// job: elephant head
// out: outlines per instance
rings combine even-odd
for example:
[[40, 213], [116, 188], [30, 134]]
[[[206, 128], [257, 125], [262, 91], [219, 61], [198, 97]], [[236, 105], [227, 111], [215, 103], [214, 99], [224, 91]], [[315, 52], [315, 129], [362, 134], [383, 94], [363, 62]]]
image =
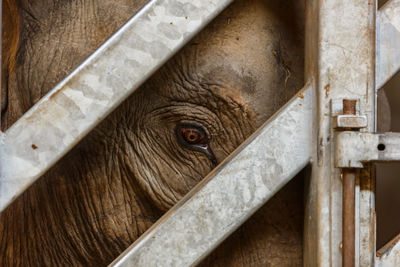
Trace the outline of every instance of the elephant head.
[[[83, 265], [106, 264], [115, 258], [249, 136], [303, 85], [303, 1], [240, 0], [235, 2], [177, 54], [46, 174], [0, 215], [1, 251], [0, 266]], [[69, 72], [147, 1], [142, 0], [94, 1], [36, 1], [32, 3], [26, 0], [15, 2], [8, 0], [5, 4], [3, 53], [5, 57], [2, 83], [7, 93], [3, 99], [3, 128], [7, 128]], [[301, 252], [301, 233], [299, 229], [293, 242], [285, 247], [300, 247], [291, 251], [298, 259]], [[267, 251], [263, 258], [270, 257]]]

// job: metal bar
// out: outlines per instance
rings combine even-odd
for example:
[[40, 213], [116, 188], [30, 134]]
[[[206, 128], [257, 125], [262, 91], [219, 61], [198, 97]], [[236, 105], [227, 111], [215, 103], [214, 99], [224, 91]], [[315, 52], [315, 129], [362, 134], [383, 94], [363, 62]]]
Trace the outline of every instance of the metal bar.
[[[376, 25], [376, 88], [379, 89], [383, 87], [400, 69], [400, 0], [390, 0], [377, 12]], [[376, 266], [400, 266], [400, 244], [398, 243], [391, 242], [377, 253], [381, 254], [377, 259]], [[371, 226], [370, 232], [365, 239], [364, 245], [365, 244], [369, 243], [370, 250], [375, 251], [375, 231]], [[366, 205], [366, 207], [360, 207], [360, 213], [365, 214], [371, 218], [369, 221], [375, 220], [375, 210]], [[374, 190], [375, 183], [373, 181], [369, 183], [364, 180], [364, 186], [370, 190]], [[373, 203], [374, 201], [374, 197], [368, 196], [364, 199]], [[374, 258], [373, 253], [365, 263], [373, 262]], [[378, 139], [377, 147], [381, 143]], [[382, 254], [383, 250], [387, 251], [387, 253]], [[374, 149], [375, 145], [370, 147]], [[398, 236], [396, 240], [400, 240]], [[367, 189], [364, 193], [369, 191]]]
[[267, 122], [211, 174], [207, 177], [164, 216], [123, 254], [110, 265], [117, 266], [189, 266], [200, 261], [245, 221], [305, 166], [309, 163], [310, 158], [311, 110], [312, 92], [311, 88], [305, 88]]
[[[0, 199], [0, 211], [4, 209], [8, 204], [55, 163], [80, 140], [99, 122], [142, 83], [175, 52], [224, 8], [233, 0], [203, 1], [189, 1], [181, 0], [173, 3], [178, 7], [182, 3], [190, 2], [196, 8], [187, 10], [185, 18], [169, 14], [166, 7], [173, 2], [158, 0], [153, 0], [76, 70], [56, 87], [7, 131], [6, 135], [0, 135]], [[180, 38], [173, 40], [166, 34], [170, 27]], [[381, 30], [386, 33], [386, 28], [392, 28], [394, 24], [382, 23]], [[384, 7], [381, 11], [388, 13], [393, 12], [392, 4]], [[389, 72], [382, 72], [381, 79], [385, 81], [389, 78]], [[157, 12], [146, 18], [146, 15], [157, 8]], [[385, 62], [380, 59], [379, 63], [383, 66]], [[391, 0], [397, 4], [399, 0]], [[163, 27], [167, 32], [162, 32]]]
[[384, 84], [392, 78], [400, 69], [400, 0], [390, 0], [381, 8], [377, 14], [377, 27], [376, 50], [376, 85], [378, 89], [384, 86]]
[[398, 235], [391, 241], [383, 247], [377, 252], [376, 267], [387, 267], [400, 266], [400, 235]]
[[340, 129], [346, 128], [351, 129], [359, 129], [366, 128], [368, 125], [368, 121], [366, 116], [348, 115], [339, 115], [335, 117], [334, 118], [334, 122], [333, 120], [334, 126], [332, 127]]
[[[316, 98], [315, 105], [312, 156], [312, 174], [310, 178], [306, 203], [305, 225], [304, 266], [340, 266], [342, 262], [341, 244], [342, 240], [342, 185], [339, 169], [334, 167], [334, 152], [335, 134], [332, 121], [334, 116], [342, 114], [343, 108], [343, 99], [357, 99], [358, 114], [367, 117], [368, 123], [366, 130], [373, 132], [375, 128], [375, 68], [374, 64], [375, 54], [375, 1], [355, 0], [351, 1], [335, 0], [307, 0], [306, 35], [306, 72], [308, 79], [312, 80]], [[370, 217], [356, 214], [360, 219], [359, 227], [361, 232], [355, 236], [364, 238], [357, 241], [355, 265], [368, 266], [373, 263], [361, 264], [361, 259], [365, 257], [366, 251], [370, 255], [374, 255], [370, 245], [364, 242], [371, 234], [370, 228], [375, 226]], [[369, 210], [373, 210], [373, 192], [363, 193], [363, 199], [358, 202], [360, 206], [355, 208], [358, 214], [362, 201], [368, 203]]]
[[[343, 187], [342, 194], [342, 203], [343, 208], [342, 215], [342, 267], [355, 267], [355, 239], [356, 235], [355, 222], [355, 193], [356, 173], [356, 169], [343, 169], [342, 174]], [[356, 100], [343, 99], [343, 115], [356, 115]]]
[[1, 136], [0, 159], [0, 212], [4, 208], [66, 153], [106, 116], [135, 90], [152, 74], [233, 0], [153, 0], [132, 18], [81, 65], [44, 97], [10, 128]]
[[336, 167], [347, 168], [363, 168], [366, 163], [375, 161], [384, 162], [391, 162], [400, 161], [400, 134], [398, 133], [375, 134], [371, 133], [349, 132], [340, 132], [337, 137], [337, 141], [335, 149], [335, 163]]
[[[48, 94], [1, 137], [0, 176], [0, 211], [6, 206], [69, 150], [100, 121], [152, 74], [160, 66], [233, 0], [195, 1], [181, 0], [174, 1], [162, 0], [153, 0], [75, 71]], [[175, 4], [177, 9], [182, 4], [190, 4], [192, 8], [185, 10], [184, 16], [177, 16], [169, 13], [167, 6]], [[379, 28], [386, 33], [386, 27], [397, 27], [399, 21], [392, 21], [388, 24], [383, 18]], [[308, 162], [307, 153], [300, 153], [298, 161]], [[380, 76], [381, 81], [386, 81], [391, 74], [387, 71]], [[316, 223], [320, 223], [326, 212], [318, 207], [321, 212]], [[286, 107], [277, 118], [294, 115], [284, 113], [289, 109]], [[254, 211], [250, 210], [244, 213], [240, 223]], [[385, 7], [382, 11], [386, 13], [398, 10]], [[331, 84], [327, 84], [323, 87], [328, 95]], [[334, 206], [337, 197], [330, 199], [330, 206]], [[358, 77], [350, 84], [354, 85], [363, 79]], [[301, 106], [309, 110], [311, 103], [305, 103]], [[332, 99], [332, 110], [336, 111], [335, 99]], [[335, 243], [334, 238], [330, 238], [328, 247]], [[338, 223], [333, 219], [327, 229]], [[222, 240], [225, 236], [212, 243], [212, 247]], [[321, 89], [322, 79], [315, 82]], [[360, 105], [365, 108], [365, 100], [360, 100]], [[337, 210], [330, 209], [330, 214], [337, 214]], [[353, 52], [355, 47], [350, 46], [348, 51]], [[345, 53], [348, 46], [340, 48]], [[167, 34], [174, 31], [174, 38]], [[228, 230], [225, 235], [234, 229], [236, 225]], [[386, 63], [379, 61], [380, 66], [385, 66]], [[323, 43], [319, 48], [329, 47]], [[300, 168], [297, 163], [291, 168]], [[365, 197], [371, 199], [371, 195], [367, 193]], [[324, 202], [320, 198], [317, 206]], [[305, 137], [302, 144], [309, 142]], [[281, 176], [283, 180], [291, 177]], [[281, 184], [272, 189], [277, 190]], [[303, 94], [308, 95], [308, 89]], [[208, 247], [203, 254], [208, 253]], [[273, 142], [270, 147], [274, 147]]]
[[342, 201], [343, 205], [342, 228], [342, 235], [343, 241], [342, 252], [343, 250], [342, 265], [344, 267], [351, 267], [355, 266], [355, 231], [356, 233], [355, 224], [355, 189], [356, 173], [355, 169], [343, 169], [343, 196]]

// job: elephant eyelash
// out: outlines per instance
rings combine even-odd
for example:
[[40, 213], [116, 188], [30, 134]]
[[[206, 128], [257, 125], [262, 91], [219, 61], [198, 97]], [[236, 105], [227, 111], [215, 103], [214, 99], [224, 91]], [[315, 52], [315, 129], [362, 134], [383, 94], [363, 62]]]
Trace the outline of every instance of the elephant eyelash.
[[200, 151], [204, 153], [208, 156], [212, 163], [215, 168], [218, 164], [216, 158], [209, 145], [210, 140], [205, 129], [199, 126], [190, 124], [180, 124], [176, 126], [175, 132], [177, 136], [178, 143], [185, 147], [196, 151]]
[[176, 127], [176, 134], [178, 137], [178, 139], [183, 145], [191, 147], [191, 146], [196, 147], [205, 148], [208, 146], [209, 140], [205, 130], [201, 127], [193, 125], [185, 124], [181, 124]]

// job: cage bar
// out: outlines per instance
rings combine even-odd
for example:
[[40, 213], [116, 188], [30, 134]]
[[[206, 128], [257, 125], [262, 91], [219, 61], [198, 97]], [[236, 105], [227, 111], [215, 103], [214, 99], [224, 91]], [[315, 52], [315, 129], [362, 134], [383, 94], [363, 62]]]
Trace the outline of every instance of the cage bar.
[[[46, 95], [3, 134], [0, 138], [0, 212], [4, 208], [64, 155], [104, 118], [145, 81], [161, 66], [226, 7], [233, 0], [178, 0], [174, 1], [152, 0], [73, 72]], [[170, 11], [189, 3], [191, 8], [187, 8], [186, 13], [178, 14]]]
[[[114, 262], [115, 266], [165, 264], [178, 266], [197, 263], [237, 228], [305, 166], [312, 160], [313, 169], [308, 196], [305, 235], [305, 266], [339, 266], [341, 261], [341, 220], [342, 212], [340, 171], [334, 167], [334, 146], [336, 138], [332, 120], [343, 112], [342, 100], [346, 98], [357, 101], [356, 118], [362, 121], [365, 131], [375, 132], [375, 102], [376, 90], [383, 86], [400, 68], [400, 0], [390, 0], [375, 16], [376, 4], [374, 0], [341, 1], [337, 0], [308, 0], [307, 5], [307, 75], [310, 83], [213, 172], [205, 179]], [[4, 208], [56, 162], [199, 31], [233, 1], [231, 0], [178, 0], [174, 1], [152, 0], [78, 68], [40, 101], [0, 137], [0, 211]], [[357, 183], [356, 202], [355, 265], [370, 266], [375, 265], [375, 238], [374, 183], [371, 167], [367, 165]], [[379, 253], [376, 264], [383, 267], [399, 261], [399, 242], [395, 239], [383, 253]], [[181, 17], [168, 12], [175, 4], [190, 4], [194, 7]], [[169, 38], [160, 25], [168, 27], [179, 35], [178, 39]]]
[[310, 157], [311, 112], [312, 92], [311, 87], [306, 87], [255, 133], [225, 161], [199, 184], [144, 234], [114, 262], [111, 266], [192, 266], [200, 261], [244, 222], [292, 178], [309, 163]]
[[[341, 250], [342, 244], [342, 182], [340, 178], [340, 170], [333, 166], [335, 135], [332, 122], [333, 117], [343, 113], [343, 98], [357, 101], [358, 114], [366, 116], [368, 120], [367, 130], [373, 132], [375, 128], [375, 67], [374, 63], [375, 49], [375, 18], [376, 2], [361, 0], [348, 1], [334, 0], [308, 0], [306, 6], [307, 11], [306, 24], [306, 70], [307, 78], [312, 81], [315, 92], [314, 111], [314, 122], [312, 156], [312, 174], [310, 179], [306, 204], [305, 223], [304, 266], [341, 266], [343, 254]], [[374, 219], [368, 214], [358, 213], [363, 205], [367, 205], [369, 211], [374, 211], [373, 192], [357, 192], [358, 204], [356, 208], [356, 228], [361, 232], [353, 234], [356, 240], [355, 249], [355, 265], [368, 266], [372, 263], [364, 261], [366, 254], [373, 255], [375, 249], [366, 242], [374, 232]]]

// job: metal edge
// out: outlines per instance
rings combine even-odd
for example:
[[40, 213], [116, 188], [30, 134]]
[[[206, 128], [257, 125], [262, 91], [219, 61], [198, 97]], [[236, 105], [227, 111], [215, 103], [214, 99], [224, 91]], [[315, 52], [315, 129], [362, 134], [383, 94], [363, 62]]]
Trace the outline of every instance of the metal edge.
[[377, 90], [381, 88], [399, 71], [400, 67], [400, 0], [389, 0], [377, 13], [376, 50], [376, 86]]
[[400, 235], [398, 235], [383, 247], [377, 251], [376, 256], [377, 256], [376, 261], [376, 267], [385, 267], [400, 266]]

